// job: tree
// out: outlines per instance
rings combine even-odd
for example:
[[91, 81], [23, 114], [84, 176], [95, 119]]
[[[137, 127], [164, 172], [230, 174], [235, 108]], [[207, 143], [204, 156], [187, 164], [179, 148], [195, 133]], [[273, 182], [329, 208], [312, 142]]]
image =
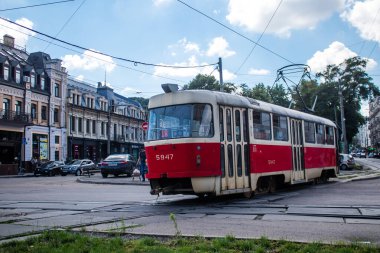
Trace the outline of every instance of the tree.
[[270, 88], [268, 86], [270, 94], [272, 103], [285, 107], [288, 107], [290, 103], [289, 94], [289, 92], [287, 92], [282, 84], [280, 84], [276, 83], [274, 87]]
[[372, 101], [375, 96], [379, 96], [380, 92], [379, 88], [372, 83], [372, 78], [368, 76], [365, 70], [367, 65], [367, 60], [358, 57], [354, 57], [345, 60], [344, 62], [338, 65], [331, 65], [327, 66], [326, 70], [316, 75], [323, 78], [323, 83], [320, 85], [319, 92], [324, 91], [324, 95], [330, 97], [329, 102], [324, 105], [319, 100], [318, 104], [321, 104], [317, 113], [320, 115], [328, 114], [326, 111], [336, 108], [338, 99], [338, 87], [341, 85], [343, 97], [344, 112], [347, 134], [347, 140], [350, 144], [354, 136], [358, 133], [358, 129], [360, 125], [364, 124], [365, 120], [363, 116], [360, 114], [361, 104], [362, 101]]
[[[185, 84], [183, 89], [186, 90], [200, 89], [207, 90], [220, 91], [220, 83], [218, 82], [214, 76], [199, 74], [190, 82], [186, 86]], [[231, 93], [235, 91], [236, 91], [236, 86], [232, 83], [226, 82], [228, 83], [224, 83], [223, 90], [227, 93]]]

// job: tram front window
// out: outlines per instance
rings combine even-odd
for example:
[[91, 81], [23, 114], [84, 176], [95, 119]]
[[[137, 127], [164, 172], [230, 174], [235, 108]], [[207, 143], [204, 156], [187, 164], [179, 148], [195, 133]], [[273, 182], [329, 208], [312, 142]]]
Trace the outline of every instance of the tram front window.
[[201, 138], [208, 137], [212, 137], [214, 133], [213, 130], [213, 119], [211, 106], [207, 104], [187, 104], [183, 105], [179, 105], [156, 108], [149, 110], [149, 121], [148, 140], [160, 140], [169, 139], [197, 137]]

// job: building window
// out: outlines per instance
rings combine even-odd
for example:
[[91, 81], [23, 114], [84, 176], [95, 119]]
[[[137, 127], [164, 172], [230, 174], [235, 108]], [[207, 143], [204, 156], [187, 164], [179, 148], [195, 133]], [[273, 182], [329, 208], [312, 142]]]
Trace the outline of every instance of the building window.
[[42, 106], [41, 109], [41, 119], [43, 120], [47, 120], [47, 106]]
[[37, 117], [37, 105], [35, 104], [31, 104], [31, 115], [32, 119], [36, 119]]
[[54, 91], [55, 97], [60, 97], [60, 85], [57, 83], [55, 83], [54, 87]]
[[78, 130], [79, 132], [83, 132], [82, 123], [82, 118], [78, 118]]
[[31, 79], [31, 87], [34, 88], [35, 88], [36, 82], [34, 73], [31, 73], [30, 77]]
[[59, 110], [60, 109], [56, 108], [54, 110], [54, 122], [57, 123], [59, 122]]
[[3, 70], [4, 70], [3, 74], [4, 78], [4, 80], [8, 80], [9, 78], [9, 66], [8, 65], [4, 65]]
[[20, 101], [16, 101], [15, 105], [15, 109], [16, 115], [20, 115], [22, 110], [22, 102]]
[[105, 123], [103, 122], [101, 122], [101, 135], [104, 135], [105, 131]]
[[71, 132], [74, 132], [75, 130], [75, 116], [71, 116], [70, 118], [71, 120], [70, 124], [71, 122]]
[[15, 79], [16, 83], [18, 83], [19, 84], [21, 80], [21, 78], [20, 69], [18, 68], [16, 68], [15, 75]]
[[45, 78], [43, 77], [42, 76], [40, 80], [41, 90], [45, 90], [46, 86], [45, 88]]
[[94, 119], [92, 122], [92, 133], [95, 134], [96, 134], [96, 122]]
[[10, 109], [10, 99], [4, 98], [3, 99], [3, 110], [6, 115]]
[[86, 133], [90, 133], [90, 119], [87, 119], [86, 122]]
[[55, 138], [55, 144], [59, 144], [60, 142], [60, 136], [56, 135]]

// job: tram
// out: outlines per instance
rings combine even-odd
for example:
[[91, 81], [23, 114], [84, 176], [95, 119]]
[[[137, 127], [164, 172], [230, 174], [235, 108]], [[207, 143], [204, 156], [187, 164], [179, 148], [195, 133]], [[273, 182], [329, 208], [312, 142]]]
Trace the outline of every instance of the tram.
[[336, 125], [328, 119], [238, 95], [206, 90], [181, 90], [170, 84], [164, 87], [165, 93], [154, 96], [149, 100], [149, 124], [145, 146], [149, 171], [147, 175], [150, 182], [152, 195], [163, 194], [194, 194], [200, 196], [211, 195], [215, 196], [242, 193], [249, 197], [256, 192], [273, 192], [279, 184], [294, 184], [312, 181], [326, 181], [339, 173], [337, 163], [337, 152]]

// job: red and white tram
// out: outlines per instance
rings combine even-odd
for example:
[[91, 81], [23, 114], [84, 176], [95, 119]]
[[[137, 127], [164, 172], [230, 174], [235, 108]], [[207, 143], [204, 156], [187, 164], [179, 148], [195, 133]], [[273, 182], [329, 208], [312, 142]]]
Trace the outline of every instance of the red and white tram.
[[293, 184], [315, 180], [325, 181], [330, 177], [334, 177], [338, 174], [336, 139], [336, 125], [330, 120], [268, 103], [237, 95], [205, 90], [186, 90], [169, 92], [152, 97], [149, 101], [149, 116], [148, 139], [145, 145], [149, 169], [148, 176], [151, 186], [151, 194], [172, 194], [221, 195], [243, 193], [249, 196], [256, 191], [273, 191], [278, 184]]

